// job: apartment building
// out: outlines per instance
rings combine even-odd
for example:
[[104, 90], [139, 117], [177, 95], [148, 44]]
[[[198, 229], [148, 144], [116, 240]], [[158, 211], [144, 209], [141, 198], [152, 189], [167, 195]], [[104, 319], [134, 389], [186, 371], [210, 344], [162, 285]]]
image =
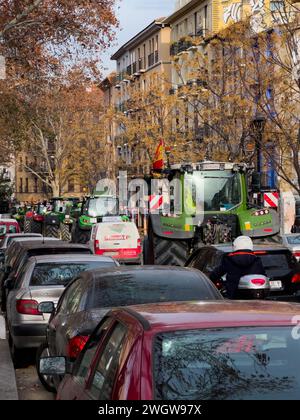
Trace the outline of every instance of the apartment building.
[[[110, 58], [116, 62], [117, 73], [115, 87], [115, 93], [106, 87], [106, 95], [110, 96], [110, 103], [114, 103], [116, 110], [123, 113], [130, 118], [129, 102], [133, 86], [136, 92], [149, 90], [153, 83], [161, 83], [162, 87], [169, 91], [171, 84], [171, 61], [170, 52], [171, 30], [169, 26], [164, 22], [165, 18], [159, 18], [152, 22], [145, 28], [125, 44]], [[137, 159], [126, 140], [122, 126], [115, 125], [111, 130], [113, 134], [117, 157], [120, 169], [126, 169], [131, 165], [132, 161]]]
[[[39, 161], [37, 157], [31, 154], [24, 152], [17, 153], [15, 160], [15, 199], [20, 202], [36, 203], [51, 198], [52, 194], [51, 188], [46, 185], [39, 177], [44, 178], [47, 171], [45, 163]], [[74, 180], [71, 177], [63, 187], [61, 193], [62, 196], [81, 197], [84, 193], [82, 187]]]

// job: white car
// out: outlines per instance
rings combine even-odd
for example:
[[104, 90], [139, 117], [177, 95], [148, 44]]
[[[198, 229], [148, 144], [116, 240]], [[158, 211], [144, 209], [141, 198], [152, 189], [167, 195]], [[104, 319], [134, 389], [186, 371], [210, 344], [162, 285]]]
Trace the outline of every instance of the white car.
[[136, 264], [141, 262], [142, 257], [141, 242], [140, 236], [137, 227], [135, 223], [126, 221], [122, 221], [121, 217], [109, 217], [103, 218], [103, 222], [95, 224], [92, 229], [91, 236], [89, 243], [90, 248], [95, 255], [108, 256], [125, 263], [132, 263]]

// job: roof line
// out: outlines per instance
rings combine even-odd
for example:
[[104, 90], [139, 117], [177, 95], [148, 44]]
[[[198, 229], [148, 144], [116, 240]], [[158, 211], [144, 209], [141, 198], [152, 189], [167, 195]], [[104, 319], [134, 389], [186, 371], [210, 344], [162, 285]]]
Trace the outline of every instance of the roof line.
[[151, 326], [148, 320], [145, 318], [139, 313], [127, 307], [122, 307], [121, 309], [126, 311], [129, 314], [135, 318], [140, 322], [144, 329], [144, 330], [149, 331], [151, 328]]

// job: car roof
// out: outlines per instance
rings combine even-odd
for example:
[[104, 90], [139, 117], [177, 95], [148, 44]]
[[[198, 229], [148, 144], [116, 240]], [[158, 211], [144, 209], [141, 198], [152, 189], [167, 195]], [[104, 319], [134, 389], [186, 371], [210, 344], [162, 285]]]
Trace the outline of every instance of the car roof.
[[87, 261], [85, 262], [93, 261], [97, 262], [97, 261], [105, 263], [105, 262], [109, 263], [113, 263], [116, 264], [115, 259], [114, 261], [112, 257], [107, 257], [97, 256], [89, 254], [75, 254], [69, 253], [71, 254], [54, 254], [50, 255], [34, 256], [29, 259], [29, 261], [33, 261], [37, 263], [50, 262], [67, 262], [65, 261], [72, 262], [70, 261], [79, 262]]
[[150, 274], [157, 275], [163, 272], [171, 274], [170, 275], [174, 272], [181, 272], [185, 273], [189, 272], [199, 276], [205, 277], [203, 273], [198, 270], [191, 268], [172, 266], [137, 266], [131, 265], [133, 266], [122, 266], [110, 268], [104, 271], [100, 269], [94, 269], [86, 271], [81, 276], [91, 277], [95, 279], [103, 277], [107, 277], [109, 275], [114, 275], [119, 276], [124, 274], [124, 276], [129, 275], [138, 276], [136, 275], [141, 275], [144, 273]]
[[18, 223], [16, 219], [14, 219], [6, 218], [8, 219], [4, 218], [0, 218], [0, 224], [1, 222], [8, 223]]
[[88, 248], [86, 245], [69, 243], [70, 242], [64, 242], [60, 240], [54, 241], [56, 240], [49, 240], [51, 241], [41, 239], [41, 241], [36, 240], [32, 241], [26, 241], [18, 243], [19, 247], [20, 247], [26, 250], [34, 249], [51, 248], [49, 247], [62, 248], [86, 249]]
[[5, 238], [16, 238], [20, 239], [24, 237], [25, 240], [25, 238], [34, 237], [42, 237], [42, 235], [38, 233], [9, 233], [5, 235]]
[[[253, 250], [256, 251], [269, 251], [284, 250], [288, 251], [287, 247], [281, 244], [273, 243], [264, 243], [260, 244], [254, 244]], [[221, 251], [226, 252], [233, 252], [234, 250], [233, 245], [231, 244], [215, 244], [217, 245], [213, 245], [209, 246]]]
[[251, 326], [294, 325], [292, 318], [300, 312], [300, 305], [296, 303], [261, 301], [219, 301], [179, 302], [171, 302], [139, 305], [113, 309], [117, 316], [123, 311], [129, 312], [138, 321], [143, 325], [144, 329], [164, 332], [180, 329], [188, 329], [226, 327]]

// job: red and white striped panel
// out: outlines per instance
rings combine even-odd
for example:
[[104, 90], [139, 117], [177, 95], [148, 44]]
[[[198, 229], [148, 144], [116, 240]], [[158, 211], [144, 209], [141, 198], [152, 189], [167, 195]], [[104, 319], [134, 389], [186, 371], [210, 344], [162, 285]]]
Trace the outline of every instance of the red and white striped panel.
[[149, 207], [150, 213], [158, 212], [163, 206], [163, 196], [161, 195], [154, 195], [149, 197]]
[[272, 192], [268, 193], [264, 193], [264, 206], [270, 208], [277, 208], [279, 205], [279, 193], [277, 192]]

